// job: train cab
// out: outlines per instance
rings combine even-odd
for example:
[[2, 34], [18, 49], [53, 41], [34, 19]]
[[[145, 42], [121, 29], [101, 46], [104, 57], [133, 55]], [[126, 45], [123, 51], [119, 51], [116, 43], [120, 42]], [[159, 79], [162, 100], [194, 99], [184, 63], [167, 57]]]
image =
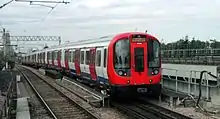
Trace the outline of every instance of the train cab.
[[160, 83], [161, 79], [161, 63], [160, 44], [158, 40], [152, 36], [149, 35], [144, 33], [125, 33], [115, 37], [111, 42], [109, 46], [109, 50], [108, 57], [110, 57], [108, 60], [108, 65], [109, 63], [108, 69], [110, 82], [114, 90], [121, 89], [119, 88], [123, 87], [123, 89], [133, 89], [137, 92], [146, 93], [152, 93], [157, 94], [159, 95], [161, 91], [161, 87]]

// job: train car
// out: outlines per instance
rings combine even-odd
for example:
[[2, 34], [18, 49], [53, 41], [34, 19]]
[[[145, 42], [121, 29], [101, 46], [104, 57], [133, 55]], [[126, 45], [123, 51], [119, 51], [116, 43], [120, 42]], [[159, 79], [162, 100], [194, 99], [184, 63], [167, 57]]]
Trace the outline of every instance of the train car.
[[148, 94], [160, 95], [161, 91], [161, 87], [160, 83], [161, 79], [161, 64], [160, 43], [156, 38], [150, 35], [145, 33], [135, 32], [130, 32], [126, 33], [122, 33], [112, 36], [107, 36], [95, 39], [90, 39], [66, 44], [50, 48], [45, 49], [39, 52], [45, 54], [44, 61], [46, 68], [57, 70], [65, 70], [70, 76], [94, 86], [94, 87], [98, 87], [99, 91], [104, 94], [112, 94], [110, 95], [120, 94], [120, 92], [128, 91], [131, 92], [131, 91]]

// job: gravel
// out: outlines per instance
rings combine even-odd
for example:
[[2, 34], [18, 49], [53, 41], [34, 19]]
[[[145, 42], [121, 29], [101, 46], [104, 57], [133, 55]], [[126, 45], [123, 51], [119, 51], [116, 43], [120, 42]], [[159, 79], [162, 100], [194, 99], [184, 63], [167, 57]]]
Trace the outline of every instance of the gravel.
[[46, 76], [41, 75], [40, 73], [32, 68], [26, 67], [41, 77], [46, 81], [53, 85], [56, 88], [62, 92], [64, 92], [66, 95], [67, 96], [74, 100], [76, 100], [79, 105], [82, 105], [92, 112], [100, 117], [100, 119], [126, 119], [129, 118], [125, 115], [121, 113], [113, 108], [97, 108], [93, 107], [85, 102], [85, 101], [78, 97], [74, 94], [57, 84], [54, 79], [51, 78]]

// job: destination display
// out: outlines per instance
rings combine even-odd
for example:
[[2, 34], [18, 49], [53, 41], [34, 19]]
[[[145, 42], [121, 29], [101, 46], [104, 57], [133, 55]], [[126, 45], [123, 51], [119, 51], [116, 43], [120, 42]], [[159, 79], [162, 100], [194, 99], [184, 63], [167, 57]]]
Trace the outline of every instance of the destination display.
[[142, 42], [146, 42], [146, 36], [144, 35], [135, 35], [133, 37], [132, 35], [132, 40], [130, 41], [135, 42], [141, 43]]
[[146, 38], [132, 38], [132, 42], [146, 42]]

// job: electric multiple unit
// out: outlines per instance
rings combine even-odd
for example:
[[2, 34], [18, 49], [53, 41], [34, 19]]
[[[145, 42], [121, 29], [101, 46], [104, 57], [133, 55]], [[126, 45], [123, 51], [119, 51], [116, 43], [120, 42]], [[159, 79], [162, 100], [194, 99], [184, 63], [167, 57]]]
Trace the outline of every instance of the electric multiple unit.
[[150, 35], [145, 33], [135, 32], [130, 32], [126, 33], [122, 33], [112, 36], [107, 36], [95, 39], [90, 39], [57, 46], [52, 47], [44, 49], [40, 51], [33, 52], [23, 57], [22, 63], [26, 65], [30, 65], [39, 67], [43, 67], [60, 71], [61, 69], [65, 70], [67, 74], [74, 78], [72, 79], [79, 79], [90, 84], [100, 88], [102, 92], [110, 92], [111, 94], [115, 94], [120, 92], [120, 90], [126, 89], [130, 89], [134, 90], [138, 92], [147, 93], [152, 93], [156, 95], [159, 95], [161, 91], [161, 87], [160, 83], [161, 79], [161, 65], [160, 42], [156, 38]]

